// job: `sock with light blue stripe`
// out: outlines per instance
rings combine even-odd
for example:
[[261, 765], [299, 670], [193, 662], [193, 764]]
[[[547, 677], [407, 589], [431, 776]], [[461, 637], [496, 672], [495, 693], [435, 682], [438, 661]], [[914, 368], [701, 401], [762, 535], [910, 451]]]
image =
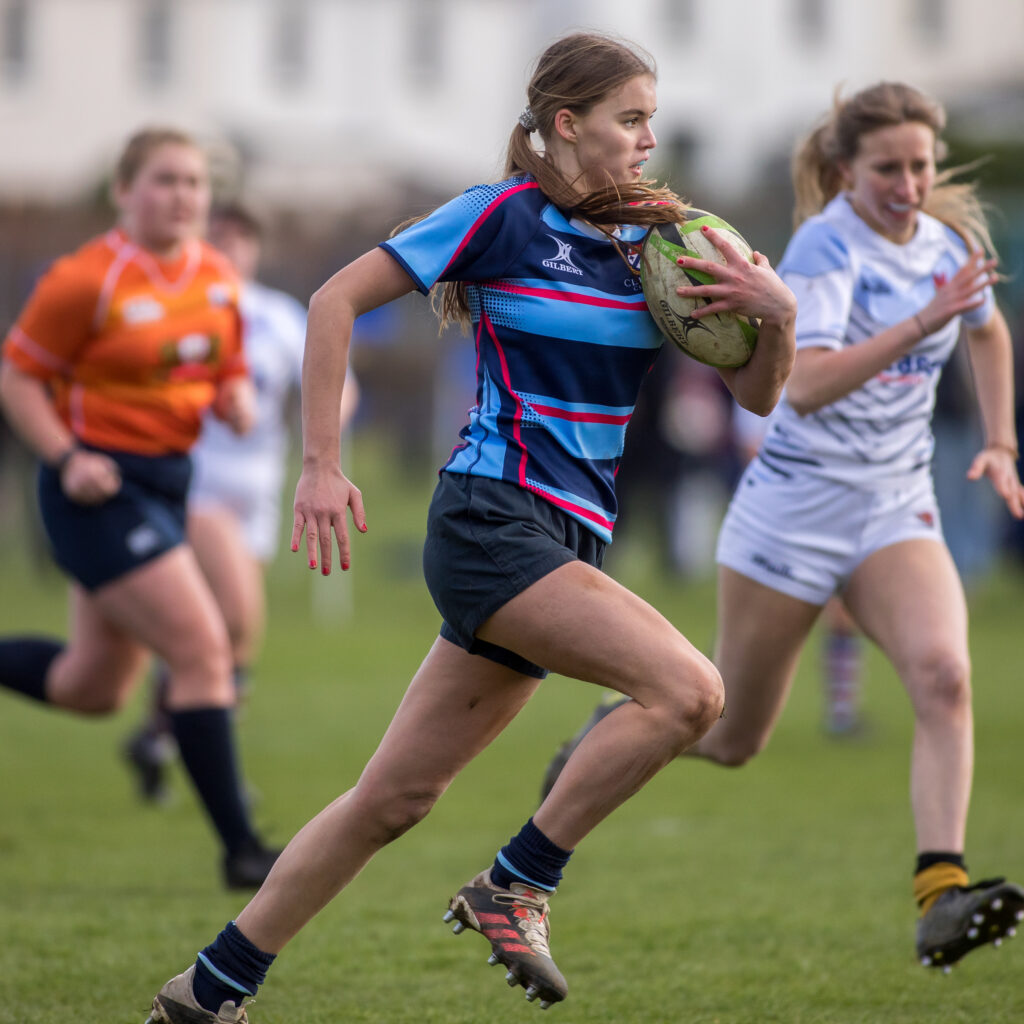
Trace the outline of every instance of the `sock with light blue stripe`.
[[198, 954], [193, 981], [193, 994], [199, 1005], [216, 1015], [224, 1001], [229, 1000], [239, 1006], [247, 996], [255, 996], [276, 956], [262, 951], [250, 942], [232, 921], [228, 923], [215, 940]]
[[562, 877], [562, 870], [569, 861], [572, 851], [566, 851], [556, 845], [538, 829], [531, 818], [511, 841], [499, 851], [491, 870], [491, 882], [507, 890], [513, 882], [520, 882], [547, 891], [554, 891]]

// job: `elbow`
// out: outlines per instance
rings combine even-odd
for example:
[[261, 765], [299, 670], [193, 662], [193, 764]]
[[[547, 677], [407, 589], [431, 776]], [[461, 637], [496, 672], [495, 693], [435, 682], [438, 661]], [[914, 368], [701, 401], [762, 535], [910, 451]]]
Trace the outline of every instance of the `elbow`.
[[777, 404], [777, 397], [772, 399], [766, 399], [762, 398], [754, 399], [740, 400], [739, 404], [747, 411], [762, 418], [768, 416], [774, 409]]
[[799, 385], [794, 386], [794, 382], [791, 379], [786, 388], [786, 399], [788, 404], [798, 416], [802, 418], [820, 409], [824, 403], [820, 401], [818, 397], [813, 394], [803, 390]]

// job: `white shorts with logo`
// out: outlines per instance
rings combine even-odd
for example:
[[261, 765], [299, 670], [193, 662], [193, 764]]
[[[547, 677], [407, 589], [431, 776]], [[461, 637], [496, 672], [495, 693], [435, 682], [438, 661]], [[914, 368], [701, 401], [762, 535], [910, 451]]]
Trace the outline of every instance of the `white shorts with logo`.
[[868, 556], [882, 548], [905, 540], [925, 538], [944, 543], [931, 474], [926, 469], [900, 480], [862, 488], [799, 472], [783, 476], [755, 458], [743, 475], [720, 530], [716, 555], [718, 563], [769, 587], [810, 603], [821, 605], [845, 586], [853, 572]]

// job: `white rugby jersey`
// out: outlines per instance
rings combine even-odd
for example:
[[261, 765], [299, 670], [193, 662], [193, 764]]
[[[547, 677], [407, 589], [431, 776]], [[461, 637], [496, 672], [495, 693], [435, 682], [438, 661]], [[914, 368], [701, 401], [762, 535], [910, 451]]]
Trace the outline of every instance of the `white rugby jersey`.
[[[872, 230], [854, 211], [845, 195], [837, 195], [821, 213], [805, 221], [792, 237], [777, 272], [797, 297], [796, 340], [797, 348], [822, 347], [837, 350], [856, 344], [917, 313], [934, 297], [937, 281], [949, 280], [965, 262], [969, 251], [958, 234], [938, 220], [921, 212], [913, 240], [900, 246]], [[806, 472], [852, 483], [894, 478], [929, 465], [934, 447], [931, 424], [938, 378], [957, 341], [962, 323], [981, 327], [994, 313], [994, 298], [989, 287], [984, 304], [922, 339], [912, 351], [855, 391], [807, 416], [799, 417], [783, 396], [773, 415], [758, 457], [766, 467], [783, 476]]]
[[208, 485], [216, 488], [218, 480], [244, 479], [253, 490], [278, 494], [283, 482], [284, 464], [289, 442], [289, 431], [285, 418], [288, 396], [300, 387], [306, 323], [306, 309], [290, 295], [255, 282], [246, 282], [242, 291], [240, 307], [243, 321], [243, 347], [257, 395], [257, 406], [254, 427], [247, 434], [239, 436], [209, 413], [205, 417], [200, 439], [192, 450], [194, 466], [193, 491], [198, 492]]

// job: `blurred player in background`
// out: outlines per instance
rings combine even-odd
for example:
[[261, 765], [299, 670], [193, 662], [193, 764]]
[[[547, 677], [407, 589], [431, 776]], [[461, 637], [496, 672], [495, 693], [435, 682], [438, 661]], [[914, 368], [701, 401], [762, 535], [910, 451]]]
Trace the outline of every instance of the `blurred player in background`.
[[[210, 216], [208, 240], [230, 260], [243, 281], [240, 302], [245, 356], [256, 391], [255, 415], [251, 429], [239, 436], [213, 414], [206, 414], [200, 437], [192, 452], [194, 471], [188, 495], [186, 534], [225, 620], [232, 649], [233, 677], [240, 699], [246, 693], [249, 670], [260, 648], [265, 618], [265, 571], [279, 545], [281, 496], [287, 465], [289, 433], [288, 415], [300, 385], [307, 310], [288, 293], [265, 286], [255, 279], [262, 253], [262, 227], [254, 215], [239, 202], [215, 207]], [[175, 753], [166, 707], [168, 672], [165, 663], [156, 666], [152, 703], [147, 719], [125, 746], [143, 798], [160, 802], [167, 797], [166, 765]], [[347, 428], [358, 402], [358, 384], [351, 372], [347, 377], [341, 407], [341, 429]]]
[[[616, 40], [582, 33], [557, 41], [541, 56], [528, 90], [528, 106], [511, 134], [504, 182], [470, 189], [333, 275], [311, 302], [303, 378], [304, 469], [296, 491], [293, 549], [305, 534], [309, 566], [330, 573], [335, 535], [342, 570], [349, 567], [348, 509], [358, 530], [366, 529], [361, 496], [339, 467], [338, 414], [354, 317], [411, 291], [441, 285], [442, 318], [472, 325], [478, 350], [477, 404], [440, 478], [429, 514], [423, 564], [429, 589], [444, 619], [440, 636], [424, 659], [381, 743], [355, 785], [296, 834], [257, 896], [186, 971], [163, 986], [153, 1003], [151, 1021], [196, 1024], [244, 1021], [244, 999], [255, 994], [277, 952], [383, 848], [423, 818], [461, 769], [491, 742], [519, 712], [550, 670], [625, 691], [637, 702], [590, 736], [548, 799], [484, 870], [455, 894], [445, 919], [484, 933], [509, 982], [546, 1005], [565, 998], [567, 985], [550, 955], [548, 901], [577, 842], [713, 723], [721, 712], [721, 680], [710, 662], [650, 606], [603, 574], [599, 567], [615, 518], [614, 476], [637, 391], [662, 342], [634, 274], [645, 224], [682, 218], [678, 197], [643, 180], [643, 168], [656, 141], [649, 125], [657, 102], [651, 58]], [[761, 254], [750, 263], [712, 231], [729, 264], [683, 261], [718, 278], [718, 285], [682, 289], [688, 294], [721, 293], [716, 306], [763, 317], [759, 346], [747, 368], [721, 371], [737, 400], [761, 413], [772, 409], [793, 361], [794, 300]], [[403, 883], [416, 886], [416, 864], [407, 864], [394, 890], [397, 906]], [[543, 156], [531, 143], [539, 131]]]
[[221, 614], [184, 535], [185, 497], [191, 466], [188, 453], [197, 438], [202, 413], [210, 407], [233, 432], [245, 433], [253, 423], [254, 395], [241, 350], [237, 275], [225, 259], [199, 238], [207, 216], [210, 195], [205, 155], [187, 135], [168, 129], [142, 130], [129, 140], [118, 163], [113, 192], [119, 215], [119, 226], [54, 264], [39, 282], [4, 344], [0, 394], [8, 421], [39, 459], [39, 504], [56, 561], [72, 580], [69, 641], [23, 636], [0, 639], [0, 684], [52, 707], [93, 715], [116, 711], [133, 690], [150, 650], [168, 664], [167, 717], [187, 770], [223, 845], [223, 875], [229, 887], [258, 887], [276, 856], [256, 835], [245, 806], [235, 750], [230, 644]]
[[[838, 592], [857, 625], [888, 656], [907, 690], [915, 717], [910, 793], [918, 848], [912, 891], [919, 907], [916, 950], [922, 965], [946, 968], [979, 945], [1001, 942], [1024, 916], [1024, 890], [997, 877], [971, 885], [963, 858], [973, 766], [973, 731], [966, 603], [960, 578], [944, 541], [931, 476], [935, 385], [964, 327], [986, 439], [966, 473], [969, 481], [986, 477], [1015, 519], [1024, 518], [1024, 491], [1018, 478], [1011, 337], [990, 288], [997, 278], [987, 225], [973, 187], [936, 173], [945, 118], [941, 105], [907, 85], [883, 82], [835, 104], [833, 112], [798, 149], [794, 167], [797, 230], [780, 264], [780, 274], [798, 296], [796, 364], [760, 449], [738, 486], [720, 534], [717, 664], [725, 683], [728, 713], [689, 752], [728, 766], [740, 766], [764, 748], [784, 705], [802, 648], [825, 603]], [[628, 704], [603, 716], [613, 720]]]

